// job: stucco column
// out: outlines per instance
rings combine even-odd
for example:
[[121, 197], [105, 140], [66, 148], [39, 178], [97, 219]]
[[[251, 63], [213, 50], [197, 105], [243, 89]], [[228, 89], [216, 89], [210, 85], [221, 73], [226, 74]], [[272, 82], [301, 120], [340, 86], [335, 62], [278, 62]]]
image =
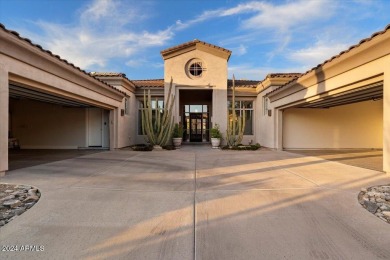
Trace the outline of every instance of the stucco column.
[[110, 125], [109, 129], [110, 143], [110, 150], [114, 150], [118, 145], [118, 119], [120, 115], [120, 108], [115, 108], [117, 109], [110, 110], [109, 113], [109, 119]]
[[283, 111], [279, 109], [275, 109], [275, 146], [277, 150], [283, 150]]
[[390, 57], [389, 57], [384, 75], [383, 94], [383, 149], [383, 169], [386, 173], [390, 174]]
[[9, 114], [9, 87], [8, 72], [5, 68], [3, 64], [0, 64], [0, 176], [4, 176], [6, 171], [8, 170], [8, 134], [9, 128], [8, 130]]
[[[228, 111], [227, 104], [227, 89], [225, 88], [217, 88], [217, 87], [213, 89], [212, 111], [212, 127], [214, 127], [217, 123], [220, 127], [220, 132], [222, 133], [223, 137], [226, 137], [227, 123], [227, 115]], [[223, 143], [226, 143], [226, 140], [224, 138]]]

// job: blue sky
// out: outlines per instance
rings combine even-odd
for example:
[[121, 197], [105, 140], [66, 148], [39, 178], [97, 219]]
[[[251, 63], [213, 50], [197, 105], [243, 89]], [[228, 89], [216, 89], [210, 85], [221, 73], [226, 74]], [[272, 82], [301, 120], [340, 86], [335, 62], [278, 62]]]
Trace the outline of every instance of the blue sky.
[[229, 75], [235, 74], [236, 78], [261, 80], [270, 72], [303, 72], [376, 32], [384, 29], [390, 22], [390, 0], [345, 0], [341, 1], [331, 0], [261, 1], [227, 0], [158, 0], [154, 1], [142, 0], [88, 0], [0, 0], [0, 20], [7, 28], [15, 31], [48, 49], [87, 71], [106, 71], [123, 72], [131, 79], [163, 78], [163, 61], [160, 54], [161, 50], [195, 39], [199, 39], [229, 49], [233, 52], [229, 62]]

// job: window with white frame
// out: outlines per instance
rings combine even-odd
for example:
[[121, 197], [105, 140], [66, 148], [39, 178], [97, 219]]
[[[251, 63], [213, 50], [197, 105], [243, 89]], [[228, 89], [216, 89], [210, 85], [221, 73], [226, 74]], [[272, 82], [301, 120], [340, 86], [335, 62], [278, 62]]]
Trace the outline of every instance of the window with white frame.
[[[161, 113], [163, 113], [164, 103], [163, 97], [159, 97], [157, 98], [152, 98], [151, 104], [152, 108], [152, 118], [154, 119], [156, 115], [157, 110], [158, 111]], [[143, 135], [142, 128], [142, 112], [145, 108], [146, 109], [143, 105], [144, 100], [139, 100], [138, 113], [138, 135]]]
[[[238, 116], [244, 116], [245, 114], [245, 124], [244, 135], [253, 135], [253, 101], [241, 100], [237, 101], [235, 101], [235, 105], [234, 105], [237, 117]], [[228, 104], [228, 108], [229, 116], [232, 115], [231, 101], [229, 99]]]

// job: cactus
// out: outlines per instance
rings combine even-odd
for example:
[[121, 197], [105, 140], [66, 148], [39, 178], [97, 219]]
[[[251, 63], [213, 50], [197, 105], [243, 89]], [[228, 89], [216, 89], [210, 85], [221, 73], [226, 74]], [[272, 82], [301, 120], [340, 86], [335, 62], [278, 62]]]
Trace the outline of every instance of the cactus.
[[[142, 109], [142, 132], [146, 136], [149, 143], [154, 146], [165, 146], [171, 140], [173, 127], [174, 122], [172, 114], [172, 110], [174, 102], [174, 95], [171, 95], [173, 81], [171, 77], [167, 101], [164, 108], [159, 107], [158, 103], [156, 98], [156, 108], [153, 112], [151, 95], [149, 89], [148, 91], [144, 90], [144, 103], [140, 106], [144, 109]], [[154, 113], [155, 117], [153, 119], [153, 113]]]
[[228, 123], [226, 135], [227, 145], [228, 143], [229, 148], [236, 146], [241, 143], [244, 134], [245, 126], [246, 121], [245, 114], [242, 116], [238, 116], [236, 115], [235, 106], [235, 78], [233, 74], [232, 98], [231, 106], [232, 114], [228, 113], [228, 117], [227, 119]]

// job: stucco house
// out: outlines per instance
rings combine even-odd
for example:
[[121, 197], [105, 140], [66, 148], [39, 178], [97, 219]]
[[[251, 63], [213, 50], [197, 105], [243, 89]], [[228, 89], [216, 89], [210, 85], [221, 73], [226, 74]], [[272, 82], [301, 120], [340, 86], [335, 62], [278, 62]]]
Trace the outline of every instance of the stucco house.
[[[16, 140], [22, 149], [79, 149], [95, 147], [114, 149], [144, 142], [141, 127], [141, 102], [145, 89], [150, 89], [153, 96], [161, 106], [167, 96], [168, 86], [172, 77], [175, 100], [173, 115], [176, 122], [182, 123], [185, 130], [184, 141], [188, 143], [209, 142], [209, 128], [218, 123], [223, 133], [226, 129], [232, 82], [228, 77], [228, 62], [232, 52], [221, 47], [198, 40], [194, 40], [160, 51], [164, 62], [164, 79], [133, 80], [122, 73], [102, 72], [87, 73], [69, 62], [14, 32], [0, 24], [0, 175], [8, 170], [8, 146], [10, 140]], [[317, 149], [368, 148], [383, 149], [383, 170], [390, 173], [390, 25], [386, 28], [304, 73], [270, 73], [262, 80], [236, 80], [236, 111], [247, 119], [243, 143], [259, 143], [266, 147], [277, 149]]]

